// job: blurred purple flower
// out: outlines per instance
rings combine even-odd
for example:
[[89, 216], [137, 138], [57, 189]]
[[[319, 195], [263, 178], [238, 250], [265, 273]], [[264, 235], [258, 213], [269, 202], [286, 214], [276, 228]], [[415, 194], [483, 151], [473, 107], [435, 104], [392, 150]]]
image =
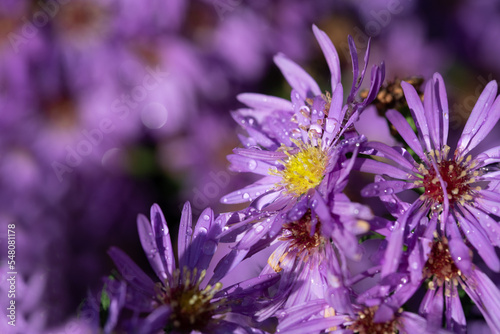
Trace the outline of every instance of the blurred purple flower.
[[[138, 229], [142, 245], [150, 263], [161, 283], [154, 283], [127, 255], [117, 248], [112, 248], [109, 253], [113, 259], [121, 275], [127, 284], [127, 294], [123, 308], [135, 311], [131, 318], [119, 320], [129, 329], [134, 328], [141, 333], [154, 333], [163, 328], [174, 333], [185, 333], [194, 330], [204, 333], [227, 333], [251, 327], [251, 316], [257, 311], [260, 304], [265, 303], [266, 289], [277, 281], [278, 275], [265, 275], [242, 282], [222, 290], [222, 283], [212, 282], [207, 285], [207, 269], [218, 246], [217, 237], [224, 227], [225, 219], [215, 218], [212, 210], [206, 209], [201, 215], [193, 230], [191, 226], [191, 207], [187, 202], [184, 207], [179, 229], [177, 263], [173, 250], [168, 227], [159, 206], [155, 205], [151, 208], [151, 223], [141, 214], [138, 219]], [[238, 315], [250, 317], [241, 319]], [[231, 321], [233, 313], [236, 321]], [[145, 315], [139, 318], [138, 313]], [[247, 324], [241, 321], [246, 318]]]

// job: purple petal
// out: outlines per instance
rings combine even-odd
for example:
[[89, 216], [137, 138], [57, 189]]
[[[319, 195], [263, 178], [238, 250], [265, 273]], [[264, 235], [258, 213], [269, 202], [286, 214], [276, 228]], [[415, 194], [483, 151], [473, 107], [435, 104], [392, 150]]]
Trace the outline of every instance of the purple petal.
[[162, 305], [157, 308], [147, 316], [143, 323], [142, 322], [140, 328], [137, 333], [143, 334], [147, 334], [154, 333], [162, 329], [168, 321], [172, 310], [169, 305]]
[[121, 275], [133, 288], [143, 293], [148, 296], [155, 296], [155, 284], [148, 275], [147, 275], [120, 249], [115, 247], [111, 247], [108, 253], [112, 259]]
[[468, 280], [463, 286], [466, 292], [475, 304], [480, 310], [493, 333], [500, 333], [500, 292], [497, 287], [486, 274], [478, 270], [473, 270], [470, 279], [470, 285]]
[[217, 247], [217, 242], [213, 239], [222, 231], [212, 231], [212, 226], [214, 219], [214, 213], [210, 208], [206, 208], [201, 214], [195, 226], [191, 245], [188, 248], [185, 253], [188, 263], [188, 268], [197, 268], [201, 270], [207, 269], [210, 262]]
[[428, 323], [431, 328], [440, 328], [442, 323], [442, 319], [444, 304], [443, 292], [444, 286], [440, 286], [437, 290], [428, 289], [422, 301], [419, 309], [419, 313], [423, 315], [427, 318]]
[[[467, 205], [466, 208], [476, 219], [484, 230], [492, 244], [497, 247], [500, 247], [500, 226], [497, 221], [494, 220], [491, 216], [486, 213], [482, 211]], [[484, 209], [484, 207], [480, 204], [479, 199], [476, 199], [476, 203], [478, 203], [478, 207]]]
[[227, 155], [227, 158], [231, 164], [229, 168], [233, 171], [240, 172], [250, 172], [262, 175], [269, 175], [270, 168], [275, 168], [274, 165], [262, 161], [247, 157], [235, 154]]
[[450, 296], [446, 298], [448, 302], [446, 307], [447, 317], [447, 322], [449, 322], [447, 327], [453, 330], [453, 333], [458, 333], [463, 334], [467, 333], [466, 319], [464, 313], [462, 305], [460, 299], [459, 294], [455, 292], [455, 293], [452, 292]]
[[250, 202], [255, 199], [271, 190], [276, 186], [272, 183], [270, 184], [263, 184], [254, 185], [235, 191], [223, 196], [220, 201], [225, 204], [236, 204], [241, 203]]
[[268, 151], [254, 148], [250, 149], [244, 148], [235, 148], [233, 151], [235, 154], [253, 159], [256, 159], [272, 163], [278, 160], [283, 160], [287, 158], [286, 154], [282, 152]]
[[343, 107], [343, 88], [340, 83], [332, 93], [331, 103], [328, 115], [325, 126], [325, 132], [323, 140], [326, 142], [332, 142], [335, 138], [339, 132], [347, 109]]
[[457, 145], [457, 149], [461, 154], [466, 155], [468, 151], [470, 151], [469, 145], [471, 144], [471, 140], [477, 133], [477, 132], [484, 123], [488, 116], [487, 114], [494, 100], [497, 93], [497, 85], [496, 81], [490, 81], [487, 85], [481, 94], [472, 111], [465, 126], [461, 136]]
[[274, 61], [279, 68], [286, 79], [292, 88], [298, 92], [303, 100], [307, 98], [311, 98], [321, 94], [321, 90], [313, 78], [298, 65], [294, 62], [289, 59], [283, 54], [279, 54], [274, 57]]
[[368, 185], [361, 190], [361, 195], [365, 197], [373, 197], [378, 196], [389, 195], [397, 193], [409, 189], [417, 188], [417, 186], [410, 182], [404, 181], [380, 181], [382, 182], [373, 183]]
[[414, 203], [405, 213], [402, 217], [395, 222], [393, 228], [391, 236], [389, 238], [387, 248], [385, 252], [383, 266], [382, 264], [381, 276], [382, 278], [397, 271], [403, 251], [403, 244], [404, 234], [407, 222], [412, 211], [412, 207], [416, 205]]
[[434, 87], [436, 91], [436, 105], [439, 111], [441, 117], [442, 127], [442, 143], [446, 144], [448, 140], [449, 124], [449, 111], [447, 95], [446, 90], [442, 76], [438, 72], [432, 77], [435, 81], [435, 85]]
[[291, 102], [287, 100], [277, 97], [260, 94], [254, 93], [245, 93], [237, 95], [237, 98], [239, 101], [254, 109], [261, 109], [268, 110], [266, 109], [275, 110], [280, 110], [293, 111], [293, 107]]
[[178, 248], [179, 268], [184, 268], [187, 264], [186, 251], [187, 251], [191, 241], [191, 237], [193, 233], [192, 226], [192, 212], [190, 203], [186, 202], [183, 208], [180, 223], [178, 237]]
[[467, 239], [473, 246], [477, 250], [479, 254], [488, 266], [491, 269], [496, 272], [500, 271], [500, 261], [497, 256], [495, 250], [485, 235], [483, 235], [482, 231], [475, 228], [468, 219], [460, 215], [457, 215], [458, 221], [460, 222], [460, 226], [465, 235]]
[[163, 266], [168, 274], [173, 272], [175, 268], [175, 260], [168, 227], [166, 221], [162, 212], [160, 208], [156, 203], [151, 208], [150, 212], [153, 234], [154, 235], [157, 248]]
[[496, 146], [479, 154], [476, 158], [479, 161], [481, 161], [481, 165], [484, 166], [494, 163], [500, 162], [500, 146]]
[[402, 80], [401, 84], [406, 99], [409, 107], [415, 120], [415, 123], [420, 132], [422, 136], [428, 152], [432, 150], [427, 122], [425, 118], [425, 112], [421, 101], [419, 96], [414, 87], [410, 84]]
[[470, 275], [472, 261], [469, 248], [463, 242], [459, 236], [458, 238], [454, 238], [448, 241], [449, 250], [455, 264], [465, 275]]
[[340, 66], [339, 57], [337, 52], [333, 44], [327, 35], [315, 25], [313, 25], [313, 31], [316, 38], [322, 50], [328, 64], [330, 70], [331, 76], [331, 83], [332, 87], [331, 91], [334, 92], [337, 86], [340, 82], [341, 75], [340, 70]]
[[420, 142], [413, 130], [406, 120], [398, 111], [391, 109], [386, 112], [386, 116], [396, 129], [408, 145], [419, 157], [423, 157], [424, 153]]
[[394, 166], [378, 161], [369, 159], [361, 158], [357, 158], [354, 164], [354, 169], [364, 172], [381, 175], [386, 175], [393, 178], [402, 179], [408, 179], [410, 175], [409, 173]]
[[149, 221], [144, 215], [140, 214], [137, 220], [138, 232], [141, 243], [144, 251], [152, 268], [153, 268], [158, 277], [162, 281], [172, 276], [172, 272], [168, 272], [167, 268], [164, 267], [160, 254], [157, 247], [156, 240], [153, 233], [151, 225]]
[[369, 148], [376, 150], [377, 151], [369, 154], [380, 156], [392, 160], [402, 167], [406, 168], [409, 171], [413, 171], [414, 167], [412, 163], [406, 159], [406, 157], [399, 151], [383, 143], [377, 142], [369, 142], [365, 145]]

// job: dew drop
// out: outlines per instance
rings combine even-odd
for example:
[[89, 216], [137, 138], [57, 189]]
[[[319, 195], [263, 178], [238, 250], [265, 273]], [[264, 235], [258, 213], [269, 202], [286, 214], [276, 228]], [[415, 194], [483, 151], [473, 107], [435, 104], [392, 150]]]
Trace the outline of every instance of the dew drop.
[[257, 225], [255, 229], [256, 233], [261, 233], [264, 229], [265, 228], [261, 225]]
[[203, 217], [203, 218], [205, 221], [209, 221], [210, 220], [210, 216], [205, 214]]
[[256, 161], [252, 159], [247, 162], [247, 166], [249, 170], [255, 170], [257, 166], [257, 162]]
[[384, 190], [385, 195], [386, 194], [390, 194], [394, 193], [394, 190], [392, 188], [388, 188]]
[[249, 199], [250, 197], [248, 193], [244, 193], [242, 197], [244, 198], [242, 199]]

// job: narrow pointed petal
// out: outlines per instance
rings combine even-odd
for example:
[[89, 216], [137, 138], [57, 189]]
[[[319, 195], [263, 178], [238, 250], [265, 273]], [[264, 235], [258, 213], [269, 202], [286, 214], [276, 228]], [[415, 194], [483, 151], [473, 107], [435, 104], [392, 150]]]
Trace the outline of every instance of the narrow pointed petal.
[[406, 100], [414, 118], [415, 118], [415, 122], [421, 134], [425, 144], [426, 151], [431, 151], [432, 149], [430, 141], [430, 137], [427, 122], [425, 118], [425, 111], [419, 96], [416, 91], [414, 87], [410, 84], [403, 81], [401, 85], [403, 89]]
[[422, 145], [411, 127], [406, 120], [398, 111], [391, 109], [386, 112], [386, 116], [389, 120], [394, 126], [398, 132], [403, 138], [410, 148], [420, 157], [424, 157], [424, 153], [422, 147]]
[[313, 32], [322, 50], [329, 67], [331, 75], [332, 92], [335, 91], [337, 84], [339, 84], [341, 76], [340, 71], [340, 66], [339, 57], [337, 52], [333, 44], [330, 39], [325, 32], [321, 30], [315, 25], [313, 25]]
[[166, 221], [162, 212], [160, 208], [156, 203], [151, 207], [150, 214], [151, 220], [153, 233], [157, 247], [158, 252], [164, 268], [166, 269], [167, 273], [173, 273], [175, 266], [175, 260], [172, 246], [168, 227]]
[[266, 193], [270, 190], [276, 186], [273, 184], [260, 184], [256, 185], [252, 185], [248, 187], [235, 191], [223, 196], [220, 201], [225, 204], [235, 204], [248, 202], [253, 200]]
[[168, 268], [165, 267], [159, 253], [156, 242], [151, 225], [149, 221], [143, 214], [139, 215], [137, 220], [138, 232], [141, 243], [144, 251], [152, 268], [153, 268], [159, 279], [163, 281], [171, 276], [172, 272], [168, 272]]
[[486, 114], [490, 108], [496, 96], [498, 87], [496, 81], [492, 81], [487, 84], [480, 96], [473, 109], [470, 115], [457, 145], [457, 150], [465, 155], [470, 149], [469, 147], [471, 139], [476, 133], [483, 123], [486, 118]]
[[478, 252], [479, 254], [488, 266], [491, 269], [496, 272], [500, 271], [500, 261], [497, 256], [495, 250], [487, 238], [483, 233], [470, 223], [468, 219], [460, 215], [457, 215], [460, 226], [465, 235], [467, 239]]
[[235, 154], [231, 154], [227, 156], [228, 161], [231, 163], [230, 168], [232, 171], [241, 172], [251, 172], [256, 174], [268, 176], [271, 168], [276, 168], [272, 164], [259, 160]]
[[260, 94], [254, 93], [244, 93], [238, 95], [237, 99], [241, 102], [252, 108], [257, 109], [263, 109], [278, 110], [282, 110], [293, 111], [293, 106], [291, 102], [287, 100], [277, 97]]
[[353, 169], [369, 173], [381, 175], [386, 175], [393, 178], [400, 179], [407, 179], [411, 174], [404, 171], [397, 167], [379, 161], [368, 159], [358, 157], [355, 162]]
[[275, 63], [280, 69], [283, 75], [294, 90], [298, 92], [303, 100], [310, 97], [311, 98], [317, 95], [321, 95], [321, 90], [314, 79], [298, 65], [282, 54], [277, 54], [274, 58]]
[[178, 248], [179, 268], [183, 268], [187, 265], [186, 252], [190, 244], [193, 232], [192, 227], [192, 212], [190, 203], [186, 202], [183, 208], [180, 222], [178, 238]]
[[217, 242], [212, 239], [222, 231], [218, 231], [214, 233], [211, 230], [214, 218], [214, 213], [210, 208], [206, 208], [201, 214], [195, 226], [191, 245], [190, 246], [185, 253], [188, 260], [188, 268], [198, 268], [200, 271], [208, 268], [209, 263], [213, 256], [217, 247]]

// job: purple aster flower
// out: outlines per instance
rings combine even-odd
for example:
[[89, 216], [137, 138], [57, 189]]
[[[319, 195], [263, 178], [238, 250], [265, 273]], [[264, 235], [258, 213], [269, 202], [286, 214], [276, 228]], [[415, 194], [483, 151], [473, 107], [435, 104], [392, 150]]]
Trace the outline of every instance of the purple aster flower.
[[[336, 204], [329, 205], [337, 193], [341, 192], [345, 186], [353, 159], [347, 159], [344, 154], [347, 150], [354, 151], [355, 157], [360, 141], [364, 140], [354, 134], [352, 126], [362, 108], [373, 99], [383, 80], [383, 67], [374, 66], [372, 70], [372, 82], [368, 96], [364, 101], [358, 102], [355, 97], [366, 71], [369, 48], [365, 57], [365, 67], [359, 75], [356, 50], [351, 38], [350, 43], [353, 62], [355, 82], [347, 99], [347, 104], [343, 104], [343, 88], [340, 82], [340, 67], [337, 53], [333, 45], [324, 32], [313, 26], [314, 33], [324, 53], [331, 72], [332, 93], [322, 94], [318, 85], [304, 70], [283, 55], [277, 55], [274, 60], [292, 87], [291, 102], [280, 98], [256, 94], [241, 94], [239, 100], [245, 103], [252, 109], [241, 109], [234, 113], [234, 118], [248, 133], [250, 137], [239, 137], [246, 148], [236, 148], [233, 155], [227, 156], [231, 164], [230, 169], [240, 172], [248, 172], [265, 176], [251, 185], [222, 197], [221, 202], [228, 204], [242, 203], [252, 201], [252, 206], [260, 212], [255, 218], [267, 217], [259, 224], [254, 224], [253, 228], [240, 243], [238, 248], [247, 249], [260, 239], [262, 231], [271, 231], [269, 235], [272, 239], [280, 229], [284, 220], [295, 221], [301, 218], [307, 210], [311, 209], [313, 217], [317, 215], [321, 220], [322, 233], [327, 236], [331, 235], [334, 228], [332, 214], [338, 214]], [[352, 203], [340, 209], [356, 213], [357, 204]], [[239, 223], [236, 229], [241, 232]]]
[[[278, 281], [277, 275], [263, 275], [231, 286], [223, 290], [221, 283], [208, 282], [207, 269], [218, 246], [217, 237], [224, 226], [226, 220], [222, 218], [215, 219], [212, 210], [206, 209], [201, 215], [193, 230], [191, 226], [191, 207], [187, 202], [184, 207], [179, 230], [177, 261], [173, 250], [168, 227], [161, 211], [157, 204], [151, 207], [151, 223], [141, 214], [138, 219], [138, 228], [142, 245], [150, 263], [161, 282], [156, 283], [137, 266], [127, 255], [117, 248], [112, 248], [109, 252], [127, 285], [126, 301], [122, 308], [133, 312], [131, 317], [118, 321], [128, 330], [134, 328], [141, 333], [153, 333], [162, 329], [172, 333], [189, 333], [193, 330], [204, 333], [224, 333], [250, 329], [253, 325], [251, 317], [265, 301], [266, 289]], [[261, 331], [252, 329], [256, 333]]]
[[[363, 196], [379, 196], [397, 220], [389, 229], [387, 248], [381, 272], [387, 286], [396, 286], [400, 283], [401, 273], [408, 272], [407, 280], [419, 286], [424, 278], [430, 278], [429, 289], [419, 311], [437, 324], [441, 323], [441, 311], [445, 310], [447, 328], [464, 332], [466, 327], [465, 318], [457, 291], [459, 284], [478, 306], [490, 327], [499, 331], [497, 320], [500, 309], [494, 304], [499, 292], [494, 284], [472, 264], [469, 245], [474, 248], [485, 263], [494, 271], [500, 271], [500, 262], [493, 248], [499, 245], [500, 230], [494, 217], [498, 214], [499, 198], [496, 164], [498, 160], [498, 147], [475, 154], [469, 154], [486, 136], [494, 126], [500, 116], [500, 103], [497, 97], [497, 84], [493, 81], [488, 84], [477, 102], [463, 131], [453, 155], [449, 156], [450, 148], [447, 144], [449, 111], [444, 84], [440, 75], [436, 73], [426, 85], [423, 104], [412, 86], [403, 81], [402, 86], [416, 125], [418, 136], [399, 112], [390, 109], [386, 115], [418, 159], [402, 148], [393, 148], [381, 143], [366, 143], [372, 154], [383, 157], [385, 161], [365, 159], [358, 159], [356, 163], [361, 170], [376, 173], [375, 183], [369, 185], [362, 190]], [[423, 188], [420, 196], [410, 203], [405, 202], [403, 190]]]
[[[409, 238], [415, 246], [415, 241], [410, 232], [418, 227], [420, 218], [428, 216], [439, 223], [437, 230], [441, 236], [453, 239], [462, 234], [478, 252], [488, 266], [495, 271], [500, 270], [500, 262], [493, 248], [499, 245], [500, 231], [492, 215], [497, 215], [500, 207], [496, 165], [499, 160], [498, 147], [473, 155], [469, 154], [484, 138], [494, 126], [500, 116], [500, 100], [496, 98], [497, 84], [493, 81], [488, 84], [477, 102], [463, 131], [453, 155], [450, 157], [450, 148], [447, 144], [449, 127], [448, 122], [449, 114], [445, 88], [442, 78], [436, 73], [433, 78], [426, 84], [424, 105], [412, 86], [403, 81], [402, 86], [418, 131], [418, 137], [401, 114], [393, 109], [385, 114], [416, 156], [417, 161], [403, 148], [393, 148], [381, 143], [367, 143], [373, 154], [384, 157], [391, 163], [368, 159], [357, 159], [356, 164], [361, 170], [383, 175], [377, 177], [376, 182], [362, 189], [363, 196], [381, 196], [388, 204], [388, 208], [398, 219], [393, 228], [388, 247], [394, 251], [388, 253], [382, 274], [386, 275], [393, 272], [398, 266], [403, 240]], [[423, 189], [423, 194], [410, 204], [402, 201], [396, 194], [408, 189]], [[459, 225], [460, 231], [453, 231]]]

